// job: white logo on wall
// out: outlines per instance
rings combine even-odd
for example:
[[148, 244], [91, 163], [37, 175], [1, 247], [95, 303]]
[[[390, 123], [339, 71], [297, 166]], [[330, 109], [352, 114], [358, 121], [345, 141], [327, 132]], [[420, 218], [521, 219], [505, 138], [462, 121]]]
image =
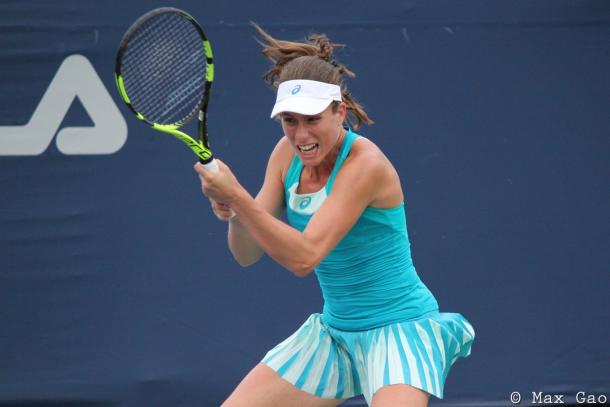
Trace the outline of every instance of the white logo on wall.
[[[70, 55], [63, 61], [27, 124], [20, 126], [0, 126], [0, 155], [38, 155], [44, 153], [56, 134], [57, 148], [64, 154], [73, 155], [111, 154], [117, 152], [125, 143], [127, 136], [127, 124], [89, 60], [81, 55]], [[78, 97], [94, 124], [88, 127], [65, 127], [57, 131], [75, 97]]]

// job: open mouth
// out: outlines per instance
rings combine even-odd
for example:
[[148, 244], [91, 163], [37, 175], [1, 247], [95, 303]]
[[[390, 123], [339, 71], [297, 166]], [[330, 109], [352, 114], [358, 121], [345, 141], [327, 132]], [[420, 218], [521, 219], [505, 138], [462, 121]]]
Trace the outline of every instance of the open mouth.
[[297, 146], [298, 150], [304, 153], [312, 152], [318, 148], [320, 146], [316, 143], [311, 143], [313, 144], [301, 145]]

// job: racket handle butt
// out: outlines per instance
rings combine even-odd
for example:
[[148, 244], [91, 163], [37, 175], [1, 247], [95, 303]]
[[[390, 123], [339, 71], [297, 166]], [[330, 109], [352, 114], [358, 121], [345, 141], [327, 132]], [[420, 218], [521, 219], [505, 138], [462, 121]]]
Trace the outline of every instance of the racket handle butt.
[[202, 162], [204, 161], [200, 159], [200, 161], [205, 168], [211, 171], [216, 172], [219, 170], [218, 164], [217, 164], [216, 160], [212, 158], [212, 160], [207, 162]]

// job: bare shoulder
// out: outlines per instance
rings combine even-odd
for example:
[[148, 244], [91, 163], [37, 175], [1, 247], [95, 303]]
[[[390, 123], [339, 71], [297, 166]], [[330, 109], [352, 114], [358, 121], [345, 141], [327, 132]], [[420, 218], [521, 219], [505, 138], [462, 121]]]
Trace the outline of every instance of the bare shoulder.
[[366, 174], [364, 178], [375, 187], [374, 199], [370, 202], [372, 207], [392, 207], [401, 203], [404, 199], [399, 176], [393, 165], [380, 148], [372, 141], [364, 137], [360, 137], [355, 141], [344, 164], [361, 174]]
[[347, 164], [351, 161], [358, 164], [358, 166], [364, 166], [364, 169], [375, 172], [376, 175], [384, 176], [391, 176], [396, 174], [394, 167], [386, 156], [376, 144], [367, 138], [359, 137], [353, 144], [346, 162]]
[[294, 151], [287, 137], [286, 136], [282, 136], [278, 141], [274, 149], [274, 151], [283, 156], [287, 159], [289, 158], [291, 159], [294, 153]]
[[287, 138], [283, 135], [277, 143], [273, 150], [269, 159], [269, 168], [273, 168], [274, 172], [279, 173], [282, 182], [288, 169], [290, 165], [294, 155], [294, 151]]
[[265, 210], [278, 218], [284, 205], [284, 182], [285, 174], [290, 164], [291, 157], [290, 154], [290, 143], [282, 137], [277, 143], [270, 155], [267, 165], [263, 184], [256, 197], [256, 201], [260, 203]]

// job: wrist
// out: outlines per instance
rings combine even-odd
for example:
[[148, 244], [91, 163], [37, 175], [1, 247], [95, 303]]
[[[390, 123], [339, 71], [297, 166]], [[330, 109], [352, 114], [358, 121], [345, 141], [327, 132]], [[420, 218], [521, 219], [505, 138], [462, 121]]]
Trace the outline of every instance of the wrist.
[[239, 201], [243, 199], [244, 193], [247, 194], [247, 191], [241, 186], [238, 182], [231, 194], [229, 195], [227, 201], [226, 199], [226, 204], [232, 207], [233, 207], [239, 203]]
[[242, 211], [245, 205], [247, 205], [248, 200], [252, 198], [248, 192], [244, 188], [240, 186], [240, 187], [236, 192], [231, 200], [230, 206], [236, 214]]
[[228, 218], [228, 222], [233, 224], [240, 223], [239, 221], [239, 217], [235, 211], [235, 210], [232, 209], [231, 211], [232, 213], [230, 217]]

